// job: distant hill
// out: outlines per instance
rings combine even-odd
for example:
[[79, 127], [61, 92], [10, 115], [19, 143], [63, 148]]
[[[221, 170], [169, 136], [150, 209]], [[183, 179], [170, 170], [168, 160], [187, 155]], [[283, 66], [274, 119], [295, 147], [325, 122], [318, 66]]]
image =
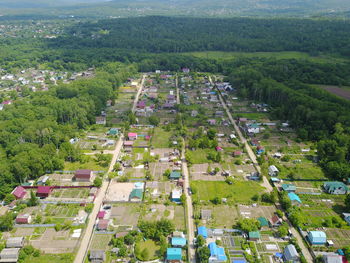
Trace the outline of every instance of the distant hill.
[[[112, 1], [104, 0], [0, 0], [0, 12], [2, 15], [7, 14], [41, 14], [64, 15], [78, 15], [100, 17], [114, 16], [119, 17], [150, 15], [169, 15], [222, 17], [243, 16], [296, 16], [303, 17], [344, 13], [350, 10], [350, 0], [110, 0]], [[6, 12], [1, 13], [4, 8]]]

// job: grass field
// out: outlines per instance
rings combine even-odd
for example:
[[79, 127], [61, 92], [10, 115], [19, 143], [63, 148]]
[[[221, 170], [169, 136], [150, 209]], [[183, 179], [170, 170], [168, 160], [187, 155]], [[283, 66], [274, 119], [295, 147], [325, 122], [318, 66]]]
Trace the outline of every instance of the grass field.
[[168, 148], [169, 146], [169, 141], [172, 134], [171, 132], [168, 132], [158, 127], [154, 129], [154, 135], [153, 135], [151, 143], [154, 148]]
[[32, 257], [34, 256], [28, 257], [22, 262], [39, 263], [46, 263], [50, 262], [61, 263], [73, 262], [74, 258], [74, 255], [72, 254], [43, 254], [38, 257]]
[[315, 62], [324, 63], [328, 63], [343, 62], [348, 61], [344, 58], [332, 57], [331, 55], [311, 56], [308, 53], [290, 51], [276, 52], [233, 52], [211, 51], [205, 52], [193, 52], [183, 53], [186, 54], [191, 55], [196, 57], [212, 59], [230, 59], [242, 57], [246, 57], [250, 58], [254, 57], [263, 58], [288, 59], [304, 59], [309, 60]]
[[255, 194], [263, 192], [264, 188], [260, 186], [257, 182], [247, 181], [235, 181], [231, 186], [225, 182], [210, 181], [191, 181], [191, 187], [196, 193], [193, 198], [199, 200], [209, 201], [217, 197], [220, 198], [227, 198], [229, 203], [243, 203], [241, 204], [251, 203], [251, 199]]
[[284, 166], [280, 169], [280, 172], [279, 177], [283, 179], [288, 177], [289, 174], [294, 174], [296, 179], [327, 179], [322, 170], [319, 166], [312, 164], [307, 164], [300, 163], [302, 164], [297, 164], [292, 167], [288, 167]]
[[[144, 261], [148, 260], [152, 260], [158, 258], [157, 253], [160, 247], [153, 241], [151, 240], [147, 240], [145, 241], [141, 241], [136, 244], [135, 251], [136, 257]], [[148, 258], [143, 258], [142, 253], [143, 255], [142, 251], [146, 249], [147, 251], [148, 249]]]
[[108, 245], [111, 240], [113, 235], [97, 234], [96, 233], [93, 237], [91, 244], [91, 248], [89, 249], [106, 250], [110, 247]]
[[98, 163], [94, 157], [90, 156], [86, 156], [86, 159], [87, 161], [83, 163], [79, 162], [65, 162], [64, 170], [68, 171], [72, 171], [80, 169], [90, 169], [94, 171], [105, 171], [109, 168], [107, 167], [103, 167]]
[[215, 150], [211, 149], [197, 149], [194, 151], [188, 150], [187, 153], [190, 157], [193, 164], [201, 164], [210, 162], [207, 158], [209, 152], [215, 152]]

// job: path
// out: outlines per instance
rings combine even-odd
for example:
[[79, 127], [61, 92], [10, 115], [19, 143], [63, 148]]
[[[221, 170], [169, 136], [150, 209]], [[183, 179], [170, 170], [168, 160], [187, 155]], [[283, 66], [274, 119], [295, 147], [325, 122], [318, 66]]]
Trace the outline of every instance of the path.
[[180, 93], [178, 85], [178, 75], [176, 74], [175, 82], [177, 95], [176, 98], [178, 106], [180, 103]]
[[190, 186], [189, 179], [189, 174], [186, 160], [185, 155], [185, 142], [183, 138], [183, 146], [181, 155], [182, 163], [182, 170], [184, 178], [184, 190], [186, 197], [186, 208], [187, 213], [186, 214], [188, 237], [188, 246], [189, 262], [194, 263], [196, 262], [195, 257], [194, 239], [195, 235], [194, 230], [193, 209], [192, 202], [192, 198], [188, 191]]
[[[75, 258], [74, 263], [83, 263], [92, 239], [93, 232], [96, 219], [109, 185], [109, 182], [107, 178], [105, 178], [97, 196], [94, 201], [94, 207], [88, 218], [88, 224], [85, 231], [81, 241], [79, 249]], [[123, 136], [121, 136], [118, 142], [114, 151], [113, 150], [113, 155], [108, 171], [109, 174], [113, 169], [114, 165], [117, 159], [122, 148]]]
[[137, 103], [139, 99], [139, 97], [142, 91], [144, 83], [146, 76], [146, 75], [145, 73], [142, 77], [141, 81], [138, 88], [137, 94], [136, 94], [132, 109], [133, 114], [136, 110]]

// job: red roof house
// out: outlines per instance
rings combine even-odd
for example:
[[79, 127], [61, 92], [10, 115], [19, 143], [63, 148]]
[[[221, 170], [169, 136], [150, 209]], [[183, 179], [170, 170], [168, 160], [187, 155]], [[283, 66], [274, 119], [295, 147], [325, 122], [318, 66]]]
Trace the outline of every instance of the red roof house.
[[280, 226], [282, 224], [283, 220], [276, 215], [275, 215], [271, 218], [270, 223], [272, 227]]
[[12, 193], [16, 199], [22, 199], [26, 194], [27, 193], [25, 189], [21, 186], [17, 186], [12, 192]]
[[234, 157], [241, 156], [242, 154], [242, 152], [240, 151], [234, 151], [233, 154]]
[[100, 230], [107, 230], [109, 222], [109, 220], [105, 219], [100, 219], [97, 225], [97, 229]]
[[219, 146], [217, 146], [216, 149], [216, 151], [223, 151], [223, 148]]
[[31, 215], [27, 214], [21, 214], [23, 215], [18, 215], [15, 220], [15, 223], [18, 224], [27, 224], [31, 223]]
[[125, 146], [123, 147], [132, 147], [134, 143], [133, 141], [124, 141], [123, 145]]
[[36, 195], [41, 198], [45, 198], [49, 196], [52, 190], [53, 189], [49, 186], [38, 186]]
[[92, 170], [86, 169], [81, 169], [83, 170], [78, 170], [75, 172], [75, 176], [74, 177], [76, 181], [82, 181], [89, 182], [91, 180], [92, 174], [93, 173]]
[[99, 211], [97, 217], [99, 219], [103, 219], [106, 213], [105, 211]]
[[128, 133], [128, 139], [131, 140], [136, 140], [137, 138], [137, 133], [130, 133], [132, 132]]

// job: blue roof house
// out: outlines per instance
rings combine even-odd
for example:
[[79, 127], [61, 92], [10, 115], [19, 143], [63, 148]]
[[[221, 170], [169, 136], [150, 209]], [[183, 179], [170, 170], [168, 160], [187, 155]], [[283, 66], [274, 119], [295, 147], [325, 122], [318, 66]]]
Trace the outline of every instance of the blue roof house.
[[172, 237], [171, 242], [172, 246], [175, 247], [183, 247], [185, 246], [187, 242], [185, 238], [179, 237]]
[[166, 257], [167, 262], [181, 262], [182, 258], [182, 249], [180, 248], [167, 248], [167, 252]]
[[309, 231], [307, 237], [309, 241], [312, 245], [322, 245], [326, 244], [327, 240], [326, 233], [325, 233], [321, 231]]
[[217, 246], [215, 242], [210, 242], [208, 246], [210, 250], [210, 252], [209, 263], [214, 263], [225, 262], [227, 261], [227, 257], [226, 257], [224, 248], [222, 247]]
[[292, 204], [296, 205], [294, 204], [301, 204], [302, 202], [297, 194], [296, 194], [292, 192], [288, 193], [288, 196], [292, 203]]
[[206, 239], [208, 237], [207, 230], [205, 226], [202, 226], [198, 227], [198, 235], [202, 235], [204, 239], [205, 238]]

